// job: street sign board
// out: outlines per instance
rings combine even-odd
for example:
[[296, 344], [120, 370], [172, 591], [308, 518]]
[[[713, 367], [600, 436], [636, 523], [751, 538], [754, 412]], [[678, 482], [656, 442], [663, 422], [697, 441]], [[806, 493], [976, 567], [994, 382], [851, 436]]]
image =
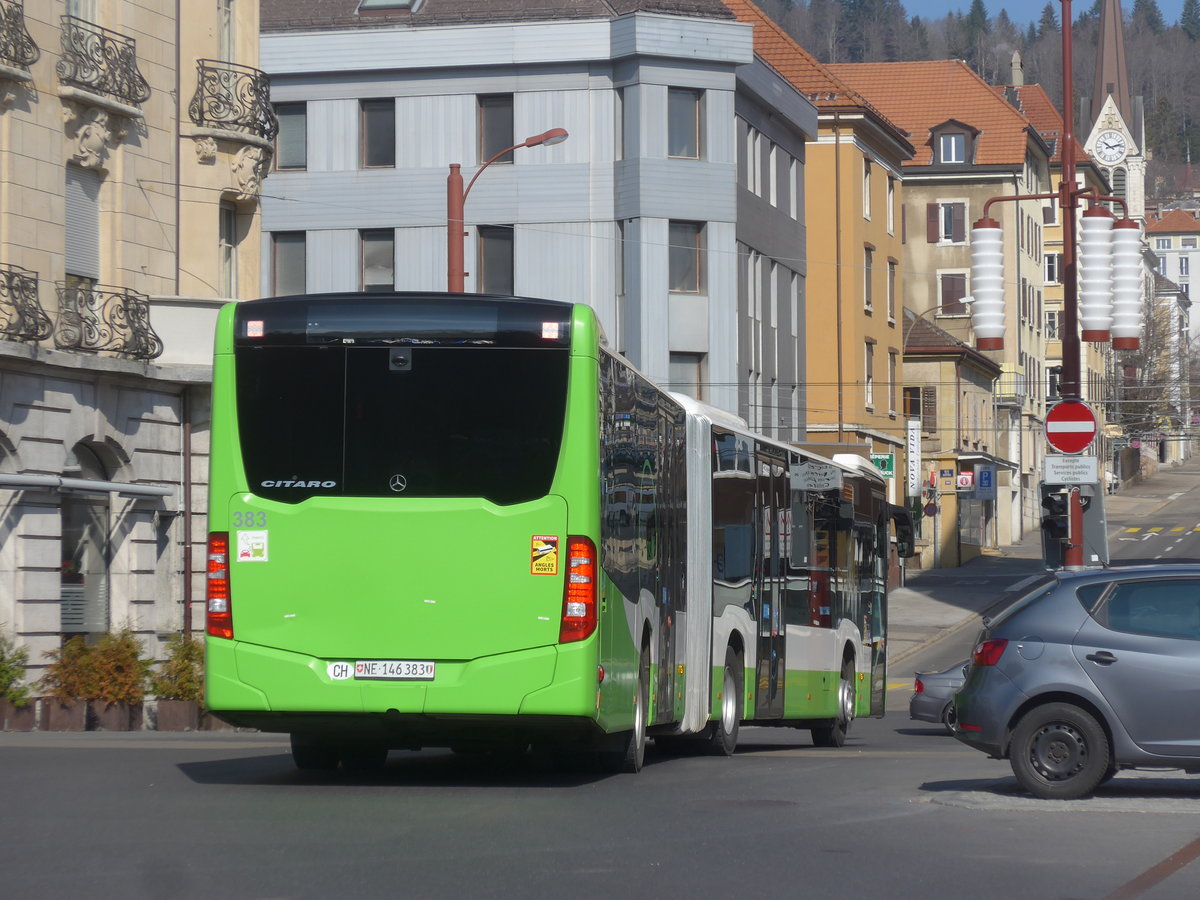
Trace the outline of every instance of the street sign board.
[[1095, 413], [1087, 404], [1076, 400], [1061, 400], [1046, 413], [1045, 434], [1047, 442], [1053, 449], [1065, 454], [1073, 454], [1080, 453], [1088, 447], [1096, 437], [1098, 425]]
[[958, 490], [963, 491], [963, 490], [970, 491], [974, 486], [974, 471], [962, 471], [957, 475], [956, 486]]
[[976, 479], [975, 494], [975, 500], [997, 500], [996, 485], [996, 466], [991, 464], [977, 464], [975, 468]]
[[792, 467], [790, 471], [790, 485], [793, 490], [814, 491], [840, 490], [842, 486], [842, 470], [836, 466], [813, 462], [807, 462]]
[[1048, 454], [1044, 459], [1044, 483], [1055, 485], [1082, 484], [1095, 484], [1099, 482], [1097, 456], [1077, 456]]
[[885, 479], [889, 479], [894, 478], [895, 472], [895, 453], [870, 453], [871, 460], [880, 471]]

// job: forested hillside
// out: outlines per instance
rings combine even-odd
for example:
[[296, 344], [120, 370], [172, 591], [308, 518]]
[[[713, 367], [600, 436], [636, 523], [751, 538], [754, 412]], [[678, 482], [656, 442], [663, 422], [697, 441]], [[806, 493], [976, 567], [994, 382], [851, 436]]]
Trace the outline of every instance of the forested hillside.
[[[1037, 22], [1014, 22], [1004, 9], [1004, 0], [973, 0], [968, 12], [932, 19], [910, 14], [901, 0], [756, 0], [763, 9], [784, 26], [798, 42], [823, 62], [891, 61], [957, 58], [967, 61], [989, 84], [1010, 84], [1012, 51], [1019, 50], [1023, 59], [1026, 83], [1039, 83], [1061, 107], [1062, 89], [1061, 2], [1048, 0]], [[1189, 145], [1200, 164], [1200, 0], [1186, 0], [1178, 23], [1166, 21], [1156, 0], [1126, 0], [1125, 36], [1131, 95], [1144, 97], [1148, 148], [1151, 155], [1147, 194], [1164, 201], [1180, 195]], [[1073, 32], [1075, 99], [1072, 105], [1078, 115], [1080, 97], [1092, 91], [1101, 2], [1076, 1], [1072, 7], [1079, 13]], [[919, 0], [907, 4], [919, 10]]]

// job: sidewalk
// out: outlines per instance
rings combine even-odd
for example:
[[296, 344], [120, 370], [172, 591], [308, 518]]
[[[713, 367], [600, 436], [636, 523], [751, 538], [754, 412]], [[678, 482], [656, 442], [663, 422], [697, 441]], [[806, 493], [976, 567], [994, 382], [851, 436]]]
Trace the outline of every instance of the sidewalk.
[[[927, 645], [947, 637], [962, 634], [964, 645], [979, 628], [983, 616], [999, 611], [1017, 598], [1025, 587], [1044, 575], [1040, 531], [1033, 530], [1019, 543], [1002, 548], [998, 555], [981, 556], [958, 568], [918, 570], [908, 573], [906, 585], [890, 593], [888, 633], [889, 669], [891, 673], [903, 673], [905, 660]], [[1178, 466], [1161, 469], [1156, 475], [1125, 487], [1119, 494], [1105, 496], [1105, 509], [1110, 541], [1119, 531], [1151, 514], [1181, 494], [1200, 486], [1200, 455]]]

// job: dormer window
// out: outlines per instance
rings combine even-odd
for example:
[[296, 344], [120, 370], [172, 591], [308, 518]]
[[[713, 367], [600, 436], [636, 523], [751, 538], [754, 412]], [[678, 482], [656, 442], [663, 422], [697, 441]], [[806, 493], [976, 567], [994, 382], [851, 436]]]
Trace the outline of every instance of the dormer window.
[[360, 0], [358, 11], [383, 11], [406, 10], [417, 13], [424, 4], [424, 0]]
[[939, 162], [945, 164], [961, 164], [966, 162], [966, 135], [961, 133], [945, 133], [939, 137]]

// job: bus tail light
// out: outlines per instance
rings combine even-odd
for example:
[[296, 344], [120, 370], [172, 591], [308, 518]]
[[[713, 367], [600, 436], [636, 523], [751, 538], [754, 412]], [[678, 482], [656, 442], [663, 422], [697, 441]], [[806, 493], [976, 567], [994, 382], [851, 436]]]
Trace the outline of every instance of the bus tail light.
[[227, 532], [214, 532], [209, 534], [208, 542], [206, 596], [206, 634], [228, 639], [233, 639], [233, 630], [230, 600], [229, 561], [229, 536]]
[[982, 667], [987, 667], [996, 665], [1003, 653], [1008, 643], [1007, 639], [990, 639], [982, 642], [975, 648], [972, 664]]
[[587, 537], [571, 536], [567, 538], [567, 556], [569, 563], [567, 570], [560, 630], [559, 642], [564, 643], [580, 641], [589, 637], [597, 628], [597, 576], [598, 570], [595, 545]]

